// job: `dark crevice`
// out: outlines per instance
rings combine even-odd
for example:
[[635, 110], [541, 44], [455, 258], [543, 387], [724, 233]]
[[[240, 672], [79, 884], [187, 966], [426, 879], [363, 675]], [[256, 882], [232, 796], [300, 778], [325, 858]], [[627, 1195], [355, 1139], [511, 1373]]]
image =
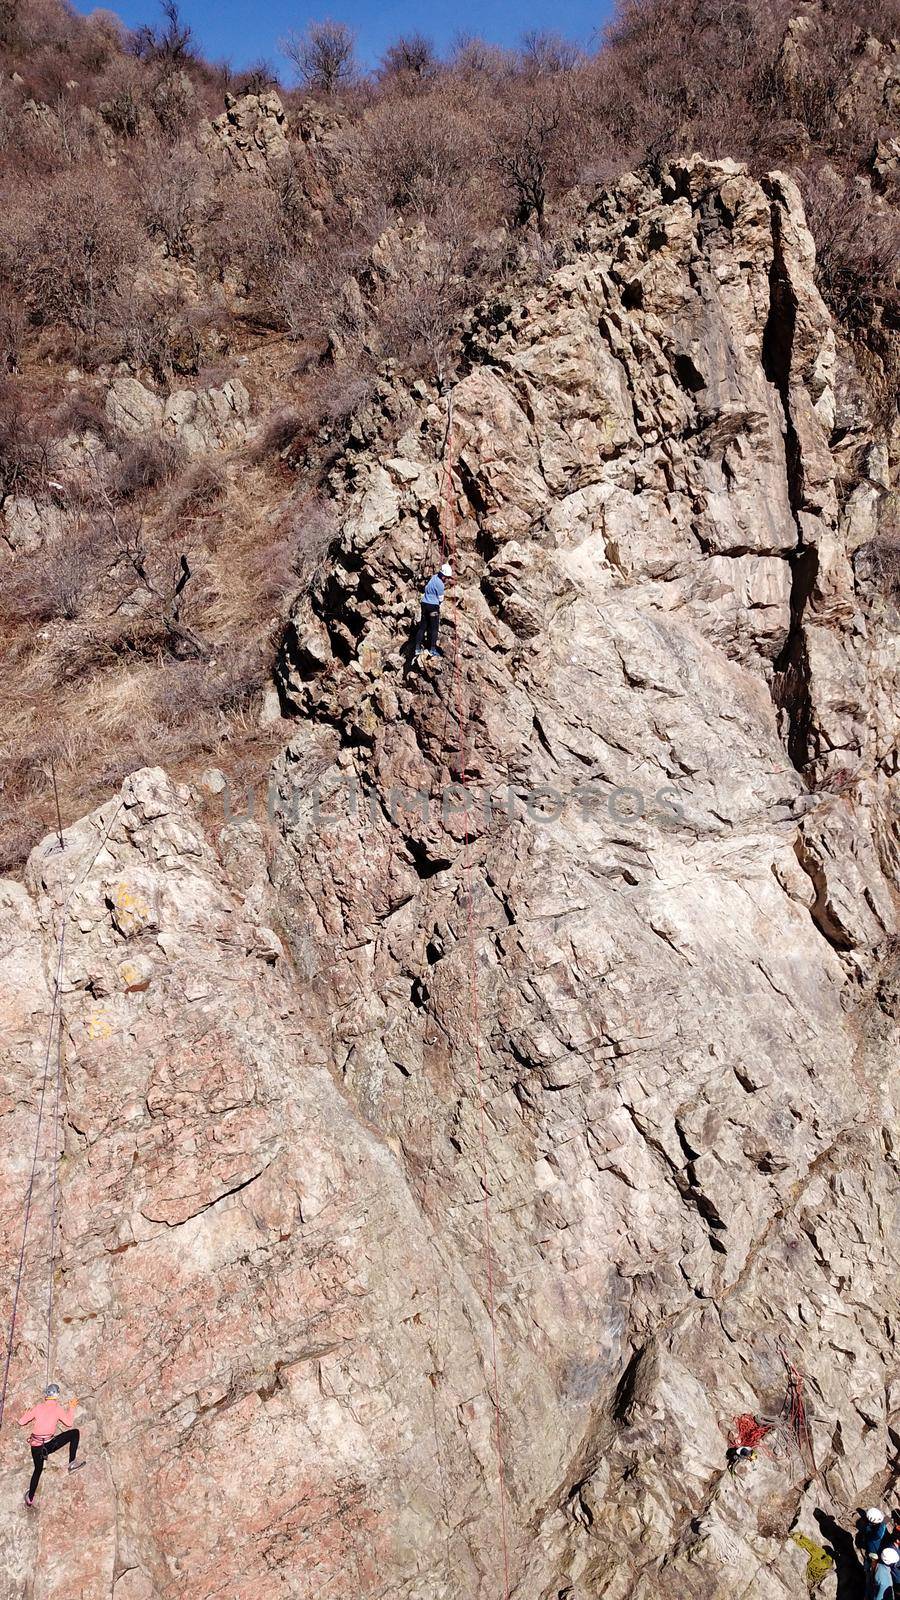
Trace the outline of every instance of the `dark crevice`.
[[815, 892], [815, 899], [810, 909], [810, 915], [816, 927], [832, 948], [839, 952], [846, 952], [854, 947], [844, 930], [839, 927], [830, 911], [827, 878], [820, 864], [807, 851], [802, 835], [794, 843], [794, 849], [798, 862], [811, 883]]
[[407, 836], [404, 841], [410, 855], [413, 866], [420, 880], [427, 880], [452, 866], [452, 859], [448, 857], [433, 857], [429, 856], [426, 846], [411, 836]]
[[791, 573], [790, 620], [787, 638], [773, 666], [772, 694], [775, 705], [787, 721], [787, 748], [789, 759], [796, 770], [803, 774], [811, 757], [812, 713], [809, 660], [803, 630], [803, 621], [810, 596], [818, 575], [818, 553], [814, 547], [802, 546], [788, 557]]
[[689, 355], [681, 352], [674, 357], [674, 370], [680, 384], [690, 393], [698, 393], [707, 387], [705, 379], [698, 369]]
[[634, 1403], [638, 1372], [645, 1353], [645, 1347], [640, 1347], [630, 1359], [616, 1388], [612, 1411], [613, 1418], [617, 1421], [626, 1421], [631, 1407]]
[[773, 669], [772, 698], [787, 724], [787, 754], [794, 768], [803, 775], [810, 761], [813, 724], [808, 655], [803, 634], [803, 620], [818, 573], [818, 551], [804, 544], [798, 515], [803, 506], [802, 459], [799, 441], [792, 420], [790, 393], [791, 368], [797, 320], [797, 303], [784, 260], [781, 207], [775, 200], [770, 207], [774, 257], [769, 271], [769, 310], [762, 343], [762, 360], [766, 377], [779, 393], [784, 417], [786, 470], [789, 501], [797, 528], [797, 547], [788, 557], [792, 578], [788, 635]]
[[541, 746], [548, 755], [554, 757], [554, 752], [537, 715], [533, 715], [533, 728], [536, 735]]

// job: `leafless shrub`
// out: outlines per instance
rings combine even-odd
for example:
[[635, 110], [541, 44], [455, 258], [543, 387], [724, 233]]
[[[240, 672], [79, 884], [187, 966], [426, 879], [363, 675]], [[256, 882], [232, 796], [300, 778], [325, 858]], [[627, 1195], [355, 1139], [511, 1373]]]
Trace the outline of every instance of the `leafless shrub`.
[[834, 173], [814, 170], [807, 175], [804, 187], [807, 215], [817, 246], [817, 281], [827, 303], [843, 323], [858, 327], [870, 325], [881, 306], [898, 306], [898, 273], [900, 261], [900, 220], [895, 212], [875, 208], [870, 192], [853, 179], [842, 183]]
[[142, 60], [179, 68], [194, 58], [192, 29], [181, 18], [177, 0], [161, 0], [163, 22], [155, 27], [145, 23], [132, 34], [131, 45], [133, 52]]
[[339, 534], [338, 520], [332, 503], [319, 493], [311, 492], [301, 496], [288, 510], [279, 543], [280, 557], [277, 592], [272, 595], [273, 600], [296, 594], [298, 589], [307, 587]]
[[491, 45], [476, 35], [463, 33], [458, 36], [452, 51], [449, 64], [451, 72], [458, 78], [479, 81], [490, 85], [494, 85], [508, 78], [514, 69], [515, 61], [512, 53], [498, 46]]
[[20, 356], [25, 336], [27, 319], [22, 304], [10, 293], [0, 295], [0, 374], [14, 373], [19, 370]]
[[381, 344], [385, 353], [400, 360], [405, 371], [425, 375], [434, 381], [443, 379], [449, 367], [450, 355], [464, 310], [474, 297], [475, 283], [459, 270], [462, 263], [451, 251], [420, 260], [410, 260], [408, 273], [396, 278], [378, 316]]
[[265, 188], [274, 200], [279, 235], [288, 250], [301, 248], [311, 221], [310, 187], [315, 184], [316, 178], [310, 159], [305, 151], [293, 148], [288, 158], [269, 165], [264, 175]]
[[556, 32], [531, 29], [524, 34], [522, 44], [522, 62], [526, 75], [530, 77], [542, 77], [572, 72], [582, 60], [583, 54], [579, 47]]
[[353, 240], [333, 235], [322, 242], [318, 250], [290, 257], [285, 261], [273, 287], [273, 299], [282, 323], [292, 337], [311, 354], [323, 355], [323, 346], [333, 360], [339, 360], [359, 348], [366, 323], [366, 309], [355, 271], [365, 259]]
[[94, 342], [95, 361], [125, 361], [137, 371], [147, 370], [159, 384], [169, 383], [174, 374], [196, 374], [211, 350], [219, 345], [218, 327], [221, 315], [210, 306], [187, 304], [179, 295], [151, 289], [140, 291], [133, 286], [121, 291], [108, 307], [102, 335]]
[[108, 65], [98, 85], [98, 112], [114, 134], [123, 139], [133, 139], [140, 131], [144, 106], [142, 73], [138, 64], [127, 57], [116, 57]]
[[80, 71], [95, 75], [102, 71], [109, 61], [121, 55], [126, 43], [126, 33], [120, 20], [112, 11], [98, 8], [84, 18], [76, 39], [76, 50]]
[[246, 178], [228, 176], [218, 186], [210, 220], [203, 233], [202, 246], [203, 265], [227, 282], [230, 278], [242, 294], [258, 297], [263, 304], [269, 304], [289, 246], [278, 196], [272, 189]]
[[854, 569], [857, 577], [864, 586], [896, 602], [900, 599], [900, 528], [895, 524], [884, 527], [876, 538], [857, 550], [854, 557]]
[[112, 444], [114, 432], [104, 408], [93, 394], [78, 387], [69, 390], [52, 415], [52, 425], [56, 434], [61, 437], [71, 434], [91, 433], [107, 445]]
[[354, 33], [344, 23], [327, 19], [311, 23], [304, 33], [290, 32], [280, 44], [280, 49], [295, 67], [302, 81], [309, 88], [330, 96], [339, 88], [352, 82], [357, 73]]
[[253, 457], [255, 461], [260, 462], [272, 456], [281, 456], [289, 453], [304, 425], [304, 420], [302, 412], [292, 407], [279, 409], [271, 414], [257, 433], [253, 446]]
[[467, 177], [478, 166], [479, 144], [478, 132], [444, 87], [411, 99], [388, 100], [375, 106], [364, 123], [366, 171], [387, 205], [425, 215], [440, 207], [448, 194], [453, 194], [458, 203], [467, 186]]
[[267, 60], [258, 60], [236, 78], [233, 91], [238, 95], [261, 95], [268, 91], [280, 87], [276, 69]]
[[172, 523], [189, 522], [203, 518], [219, 505], [227, 494], [228, 480], [224, 469], [209, 461], [202, 461], [192, 465], [176, 480], [170, 503], [169, 519]]
[[72, 621], [80, 615], [94, 590], [103, 556], [102, 545], [97, 529], [88, 522], [55, 538], [34, 555], [17, 562], [6, 586], [5, 603], [14, 605], [20, 616], [35, 624], [61, 620]]
[[165, 732], [188, 729], [193, 734], [196, 730], [198, 721], [216, 711], [220, 703], [221, 687], [218, 677], [211, 672], [208, 666], [195, 660], [186, 659], [167, 662], [156, 677], [154, 688], [154, 704], [156, 719]]
[[94, 335], [120, 283], [124, 268], [139, 255], [139, 239], [134, 218], [121, 196], [115, 193], [107, 169], [77, 169], [49, 182], [37, 197], [34, 212], [22, 227], [18, 250], [12, 268], [34, 319], [41, 323], [59, 323], [88, 339]]
[[493, 136], [493, 158], [502, 183], [510, 195], [514, 220], [520, 227], [534, 218], [539, 228], [543, 226], [548, 198], [563, 183], [568, 173], [564, 118], [564, 91], [551, 79], [547, 84], [538, 83], [525, 98], [511, 97], [498, 113]]
[[209, 168], [193, 145], [182, 144], [171, 148], [149, 147], [134, 169], [136, 202], [150, 236], [161, 240], [169, 254], [177, 258], [191, 254], [195, 230], [204, 213], [207, 201], [205, 180]]
[[110, 485], [111, 494], [125, 502], [175, 479], [183, 464], [183, 454], [175, 442], [160, 436], [152, 436], [126, 442], [122, 447], [119, 461]]
[[38, 818], [31, 816], [22, 817], [18, 812], [0, 821], [0, 872], [5, 876], [12, 876], [19, 869], [47, 831], [47, 827]]
[[340, 365], [323, 369], [311, 386], [306, 408], [306, 415], [309, 421], [332, 430], [358, 411], [371, 397], [374, 387], [374, 375], [361, 366]]
[[22, 390], [13, 379], [0, 379], [0, 500], [8, 496], [26, 494], [38, 490], [46, 479], [48, 466], [48, 448], [46, 436], [38, 423], [30, 418], [23, 402]]
[[197, 110], [197, 99], [192, 81], [182, 66], [162, 72], [150, 89], [148, 95], [148, 102], [163, 134], [174, 139], [181, 136]]
[[397, 39], [388, 49], [383, 58], [379, 73], [381, 80], [388, 83], [395, 79], [406, 93], [411, 93], [434, 82], [439, 75], [440, 63], [433, 43], [421, 34], [415, 33]]
[[[242, 647], [236, 643], [222, 662], [210, 663], [187, 659], [167, 662], [156, 677], [154, 707], [161, 730], [169, 735], [170, 750], [182, 742], [189, 747], [197, 737], [199, 723], [213, 726], [219, 714], [236, 709], [262, 690], [269, 678], [269, 651], [263, 652], [258, 646]], [[182, 739], [172, 744], [172, 736], [179, 734]]]

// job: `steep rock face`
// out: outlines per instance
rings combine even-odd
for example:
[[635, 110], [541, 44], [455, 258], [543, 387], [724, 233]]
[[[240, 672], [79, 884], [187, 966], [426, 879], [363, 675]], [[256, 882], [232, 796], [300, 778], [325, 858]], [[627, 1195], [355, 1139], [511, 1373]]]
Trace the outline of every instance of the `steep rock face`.
[[[3, 885], [4, 1209], [16, 1219], [27, 1179], [62, 904], [71, 893], [63, 972], [64, 1146], [54, 1371], [81, 1396], [91, 1468], [71, 1482], [48, 1468], [39, 1520], [17, 1510], [25, 1465], [5, 1429], [3, 1562], [12, 1593], [30, 1597], [272, 1596], [579, 1596], [786, 1600], [802, 1590], [806, 1557], [789, 1532], [818, 1538], [817, 1506], [848, 1528], [856, 1505], [889, 1489], [900, 1403], [895, 1325], [896, 868], [897, 611], [878, 583], [879, 530], [891, 513], [891, 474], [812, 281], [811, 246], [794, 186], [695, 159], [600, 197], [542, 289], [484, 312], [454, 392], [443, 534], [445, 407], [425, 404], [390, 450], [360, 447], [333, 478], [342, 531], [317, 587], [292, 618], [280, 666], [281, 697], [303, 715], [269, 793], [275, 831], [227, 791], [204, 833], [192, 795], [151, 771], [30, 863], [26, 886]], [[727, 1431], [736, 1412], [778, 1413], [788, 1358], [805, 1373], [815, 1464], [798, 1450], [727, 1472]], [[44, 1376], [49, 1127], [12, 1374], [11, 1415]], [[460, 574], [445, 605], [443, 665], [404, 669], [413, 596], [444, 544]], [[4, 1236], [4, 1283], [13, 1282], [16, 1226]]]
[[[48, 1465], [40, 1501], [45, 1514], [30, 1520], [21, 1508], [25, 1447], [5, 1458], [3, 1559], [12, 1594], [139, 1597], [184, 1594], [343, 1594], [350, 1572], [363, 1591], [376, 1588], [384, 1569], [416, 1571], [441, 1544], [433, 1465], [436, 1417], [445, 1436], [447, 1470], [466, 1483], [463, 1440], [454, 1443], [446, 1404], [418, 1368], [424, 1350], [429, 1371], [449, 1370], [455, 1393], [480, 1399], [484, 1308], [409, 1193], [396, 1152], [341, 1099], [299, 983], [270, 919], [276, 916], [258, 829], [226, 831], [219, 860], [191, 814], [185, 795], [152, 769], [128, 780], [119, 798], [31, 859], [28, 889], [5, 884], [2, 902], [4, 946], [5, 1282], [12, 1283], [43, 1061], [48, 999], [43, 962], [53, 968], [62, 907], [69, 899], [62, 990], [65, 1082], [62, 1231], [53, 1371], [80, 1395], [88, 1471], [69, 1481]], [[52, 1119], [47, 1113], [7, 1419], [10, 1423], [43, 1380]], [[490, 1503], [471, 1480], [454, 1511], [488, 1543]], [[438, 1332], [420, 1314], [438, 1284], [446, 1302]]]
[[[297, 859], [279, 864], [285, 886], [303, 884], [295, 943], [318, 982], [331, 983], [337, 1066], [363, 1112], [403, 1144], [410, 1179], [471, 1263], [481, 1246], [472, 1203], [483, 1185], [491, 1197], [507, 1491], [523, 1593], [733, 1593], [743, 1571], [774, 1596], [794, 1589], [804, 1557], [785, 1535], [815, 1493], [844, 1515], [889, 1461], [895, 1345], [856, 1305], [890, 1297], [892, 1177], [882, 1133], [892, 1023], [865, 988], [896, 933], [896, 610], [864, 573], [893, 497], [813, 278], [813, 251], [795, 186], [777, 173], [761, 186], [731, 164], [695, 160], [667, 171], [656, 188], [636, 177], [599, 201], [545, 290], [486, 314], [453, 397], [451, 480], [459, 584], [447, 607], [444, 667], [404, 673], [410, 590], [438, 562], [444, 408], [423, 412], [387, 458], [362, 455], [348, 474], [343, 538], [318, 592], [294, 616], [282, 665], [283, 695], [322, 725], [299, 733], [282, 766], [282, 815]], [[724, 1471], [725, 1434], [733, 1412], [770, 1409], [784, 1389], [783, 1349], [808, 1373], [823, 1482], [804, 1495], [804, 1468], [761, 1465], [740, 1492]], [[467, 876], [472, 879], [478, 1027], [470, 1011]], [[481, 1172], [475, 1039], [485, 1077], [487, 1169]], [[466, 775], [469, 814], [443, 786]], [[460, 1153], [476, 1175], [460, 1209]], [[317, 786], [334, 817], [323, 825], [309, 794]]]

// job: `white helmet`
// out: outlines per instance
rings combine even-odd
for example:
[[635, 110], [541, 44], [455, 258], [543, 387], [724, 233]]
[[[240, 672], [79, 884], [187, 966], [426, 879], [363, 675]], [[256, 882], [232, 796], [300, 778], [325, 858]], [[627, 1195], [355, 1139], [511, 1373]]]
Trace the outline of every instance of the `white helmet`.
[[885, 1521], [885, 1514], [881, 1509], [873, 1507], [866, 1510], [866, 1517], [869, 1522], [874, 1523], [879, 1523]]
[[900, 1559], [900, 1553], [895, 1547], [885, 1547], [881, 1553], [880, 1558], [883, 1563], [889, 1566], [896, 1564]]
[[453, 575], [451, 563], [445, 562], [440, 569], [440, 575], [443, 577], [450, 577]]

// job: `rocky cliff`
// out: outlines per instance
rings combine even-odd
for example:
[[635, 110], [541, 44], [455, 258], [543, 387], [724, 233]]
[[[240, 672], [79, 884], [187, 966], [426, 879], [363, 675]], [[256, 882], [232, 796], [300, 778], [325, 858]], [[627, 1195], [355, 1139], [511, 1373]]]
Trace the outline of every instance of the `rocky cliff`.
[[[10, 1421], [44, 1376], [50, 1125], [33, 1215], [4, 1446], [2, 1563], [10, 1596], [159, 1597], [495, 1596], [785, 1600], [804, 1591], [817, 1510], [849, 1530], [858, 1504], [890, 1494], [900, 1433], [900, 1355], [896, 1323], [897, 689], [894, 459], [871, 427], [865, 390], [812, 282], [812, 246], [794, 184], [696, 158], [606, 190], [577, 216], [542, 287], [484, 309], [451, 394], [404, 416], [389, 389], [331, 475], [341, 534], [284, 639], [278, 688], [297, 728], [251, 818], [230, 792], [210, 798], [146, 769], [96, 814], [33, 853], [24, 885], [3, 885], [4, 1279], [11, 1294], [64, 903], [69, 904], [62, 984], [63, 1144], [54, 1371], [80, 1398], [90, 1469], [71, 1482], [48, 1466], [37, 1516], [21, 1509], [25, 1457]], [[725, 1459], [734, 1414], [778, 1415], [789, 1361], [804, 1375], [811, 1440], [802, 1450], [787, 1433], [732, 1475]], [[409, 670], [410, 598], [444, 547], [459, 573], [444, 609], [444, 661]], [[851, 1594], [840, 1545], [819, 1592]]]

